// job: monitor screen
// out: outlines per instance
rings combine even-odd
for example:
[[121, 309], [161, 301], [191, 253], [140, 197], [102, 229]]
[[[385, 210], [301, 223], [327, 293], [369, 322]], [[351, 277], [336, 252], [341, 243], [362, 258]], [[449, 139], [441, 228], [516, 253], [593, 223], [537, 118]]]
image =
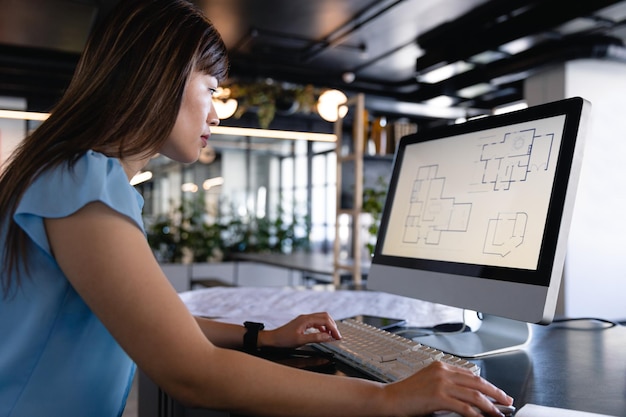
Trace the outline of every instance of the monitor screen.
[[548, 323], [553, 319], [563, 267], [567, 237], [582, 157], [582, 134], [589, 103], [580, 98], [571, 98], [510, 113], [417, 133], [402, 138], [397, 148], [392, 176], [367, 284], [369, 289], [384, 291], [530, 323]]

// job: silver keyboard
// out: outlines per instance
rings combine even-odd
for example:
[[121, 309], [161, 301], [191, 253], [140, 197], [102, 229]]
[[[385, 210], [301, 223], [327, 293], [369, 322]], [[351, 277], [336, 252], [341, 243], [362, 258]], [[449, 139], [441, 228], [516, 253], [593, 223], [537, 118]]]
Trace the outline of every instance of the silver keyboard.
[[384, 382], [393, 382], [404, 378], [420, 370], [435, 361], [440, 361], [470, 370], [476, 375], [480, 375], [480, 368], [475, 364], [459, 357], [446, 353], [384, 330], [369, 325], [353, 319], [346, 319], [336, 323], [342, 336], [341, 340], [331, 342], [315, 344], [314, 346], [323, 351], [333, 353], [337, 359], [360, 371]]

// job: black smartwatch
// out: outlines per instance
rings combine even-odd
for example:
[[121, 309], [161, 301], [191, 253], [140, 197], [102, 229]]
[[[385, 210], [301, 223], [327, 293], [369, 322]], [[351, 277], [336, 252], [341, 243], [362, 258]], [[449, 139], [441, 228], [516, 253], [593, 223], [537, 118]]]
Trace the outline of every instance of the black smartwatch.
[[264, 324], [262, 323], [246, 321], [244, 325], [247, 330], [244, 335], [243, 342], [243, 347], [244, 351], [249, 352], [256, 352], [258, 349], [257, 345], [258, 341], [258, 332], [264, 329]]

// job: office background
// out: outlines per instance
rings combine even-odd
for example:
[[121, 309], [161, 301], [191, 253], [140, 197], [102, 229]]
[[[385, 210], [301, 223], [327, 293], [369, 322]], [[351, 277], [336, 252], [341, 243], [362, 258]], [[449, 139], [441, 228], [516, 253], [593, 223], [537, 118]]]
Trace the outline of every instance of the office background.
[[[350, 97], [365, 95], [365, 188], [375, 191], [380, 177], [384, 180], [396, 136], [489, 113], [510, 105], [530, 105], [580, 94], [593, 103], [592, 122], [569, 248], [559, 312], [569, 316], [590, 316], [618, 319], [626, 317], [622, 294], [626, 291], [620, 244], [626, 232], [623, 156], [625, 152], [623, 98], [626, 81], [625, 19], [626, 2], [604, 0], [595, 2], [460, 0], [367, 1], [363, 0], [296, 2], [287, 0], [251, 1], [197, 1], [220, 30], [231, 52], [232, 73], [225, 86], [239, 103], [238, 112], [223, 121], [224, 126], [333, 134], [334, 124], [321, 118], [315, 106], [323, 90], [338, 89]], [[226, 251], [247, 253], [269, 248], [289, 254], [304, 247], [316, 253], [330, 253], [336, 238], [337, 211], [352, 188], [349, 168], [345, 168], [341, 193], [337, 195], [337, 150], [332, 142], [268, 139], [251, 133], [214, 135], [211, 147], [196, 164], [184, 166], [156, 158], [149, 168], [153, 177], [137, 186], [146, 198], [146, 221], [153, 225], [192, 210], [197, 199], [205, 206], [201, 221], [235, 228], [230, 243], [219, 242], [200, 257], [203, 262], [223, 260]], [[116, 0], [39, 0], [19, 1], [3, 0], [0, 4], [0, 108], [44, 112], [49, 110], [68, 82], [86, 38], [94, 23], [116, 4]], [[38, 122], [1, 118], [0, 123], [0, 159]], [[193, 259], [189, 252], [170, 254], [166, 245], [155, 244], [164, 261]], [[264, 242], [244, 238], [249, 230], [274, 233]], [[364, 216], [365, 226], [344, 225], [340, 232], [367, 229], [372, 220]], [[344, 125], [350, 136], [356, 116], [350, 112]], [[257, 96], [272, 97], [273, 108], [262, 105]], [[363, 237], [363, 258], [368, 259], [365, 245], [372, 236]], [[381, 132], [385, 132], [386, 146], [381, 145]]]
[[[316, 104], [323, 91], [336, 88], [352, 98], [362, 93], [365, 101], [364, 187], [375, 197], [390, 168], [394, 139], [404, 134], [494, 112], [509, 106], [524, 106], [579, 95], [593, 102], [592, 121], [570, 240], [558, 313], [571, 317], [589, 316], [617, 320], [626, 319], [623, 238], [626, 234], [626, 170], [623, 162], [626, 151], [626, 94], [626, 1], [518, 0], [196, 0], [222, 33], [231, 53], [232, 71], [226, 87], [238, 102], [238, 112], [222, 121], [222, 126], [334, 134], [335, 125], [319, 116]], [[353, 202], [354, 167], [343, 163], [341, 190], [337, 193], [337, 149], [333, 142], [264, 138], [255, 133], [214, 135], [198, 163], [182, 166], [157, 157], [149, 167], [153, 177], [137, 185], [146, 199], [146, 221], [154, 226], [165, 220], [194, 219], [194, 204], [201, 202], [203, 223], [232, 227], [231, 236], [245, 235], [250, 224], [265, 232], [274, 230], [272, 238], [261, 242], [242, 239], [217, 243], [198, 256], [200, 260], [177, 269], [177, 262], [193, 260], [193, 250], [174, 254], [166, 240], [155, 244], [170, 278], [180, 291], [201, 286], [193, 281], [244, 286], [281, 286], [325, 282], [333, 272], [331, 255], [336, 235], [337, 209]], [[120, 0], [0, 0], [0, 109], [47, 112], [66, 87], [92, 26]], [[586, 351], [599, 354], [582, 370], [574, 370], [564, 375], [546, 365], [541, 350], [533, 351], [536, 384], [521, 385], [515, 397], [613, 414], [623, 407], [623, 398], [593, 398], [583, 387], [572, 389], [559, 401], [560, 391], [543, 390], [547, 386], [593, 384], [591, 366], [608, 366], [598, 351], [619, 352], [612, 342], [624, 340], [621, 329], [610, 330], [619, 338], [584, 339]], [[1, 118], [0, 123], [0, 162], [38, 121]], [[272, 265], [258, 262], [255, 251], [271, 248], [286, 253]], [[363, 215], [361, 247], [366, 260], [369, 237], [365, 232], [373, 220]], [[610, 368], [604, 380], [616, 390], [623, 388], [623, 379]], [[565, 333], [565, 353], [588, 332]], [[297, 251], [305, 247], [314, 253], [314, 269], [300, 258]], [[245, 262], [224, 262], [225, 248], [248, 258]], [[352, 108], [344, 125], [346, 137], [352, 136], [356, 117]], [[137, 395], [132, 393], [126, 415], [135, 415]], [[355, 228], [348, 224], [338, 230], [349, 235]], [[273, 106], [263, 106], [262, 97], [270, 97]], [[505, 375], [502, 385], [517, 387]], [[537, 341], [553, 340], [540, 332]], [[571, 352], [573, 360], [582, 354]]]

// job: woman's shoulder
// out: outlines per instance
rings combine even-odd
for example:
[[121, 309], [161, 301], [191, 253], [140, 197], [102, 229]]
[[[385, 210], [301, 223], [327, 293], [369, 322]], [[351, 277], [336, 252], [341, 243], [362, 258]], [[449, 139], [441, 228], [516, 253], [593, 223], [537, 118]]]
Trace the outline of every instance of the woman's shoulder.
[[22, 199], [18, 212], [26, 211], [43, 217], [62, 216], [68, 215], [90, 202], [99, 201], [137, 220], [141, 220], [141, 211], [143, 200], [137, 191], [130, 184], [127, 176], [119, 160], [94, 151], [88, 151], [82, 155], [71, 165], [65, 163], [40, 174], [26, 191]]
[[128, 179], [119, 160], [115, 158], [107, 156], [101, 153], [90, 150], [81, 155], [72, 165], [66, 163], [53, 169], [51, 173], [51, 177], [58, 176], [67, 181], [77, 182], [81, 184], [92, 181], [96, 183], [107, 182], [116, 180], [121, 182], [128, 183]]

